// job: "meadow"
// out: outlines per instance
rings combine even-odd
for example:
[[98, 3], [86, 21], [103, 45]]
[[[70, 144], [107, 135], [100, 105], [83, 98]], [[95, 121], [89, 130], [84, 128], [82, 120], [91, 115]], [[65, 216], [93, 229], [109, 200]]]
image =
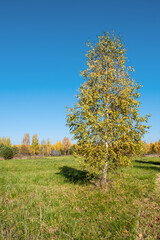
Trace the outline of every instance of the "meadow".
[[86, 172], [81, 171], [79, 163], [73, 156], [56, 157], [39, 159], [0, 160], [0, 239], [87, 239], [85, 240], [98, 239], [160, 239], [159, 227], [160, 223], [160, 157], [155, 157], [151, 158], [147, 157], [134, 159], [130, 167], [118, 169], [109, 173], [107, 190], [103, 191], [92, 183], [87, 181], [86, 176]]

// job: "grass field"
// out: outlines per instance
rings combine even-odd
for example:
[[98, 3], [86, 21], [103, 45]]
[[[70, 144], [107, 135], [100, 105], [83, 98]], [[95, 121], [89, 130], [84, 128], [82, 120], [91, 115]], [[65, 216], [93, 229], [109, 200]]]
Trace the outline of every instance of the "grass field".
[[118, 170], [109, 174], [109, 181], [107, 191], [102, 191], [97, 187], [90, 183], [86, 183], [86, 174], [80, 170], [78, 162], [71, 156], [65, 157], [57, 157], [45, 159], [15, 160], [0, 161], [0, 239], [84, 239], [88, 240], [95, 239], [156, 239], [160, 239], [159, 227], [160, 223], [160, 158], [137, 158], [130, 167]]

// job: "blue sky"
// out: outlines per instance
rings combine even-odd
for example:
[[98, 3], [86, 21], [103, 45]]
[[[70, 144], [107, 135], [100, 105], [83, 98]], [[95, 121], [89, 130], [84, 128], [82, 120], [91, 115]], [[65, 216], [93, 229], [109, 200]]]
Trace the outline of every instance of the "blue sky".
[[83, 81], [79, 74], [81, 70], [85, 69], [85, 53], [87, 49], [85, 44], [88, 39], [92, 42], [96, 42], [99, 35], [106, 31], [114, 31], [122, 34], [127, 50], [128, 64], [134, 67], [136, 71], [134, 76], [137, 82], [142, 83], [141, 96], [140, 100], [142, 104], [141, 111], [142, 114], [152, 113], [149, 123], [151, 126], [150, 133], [145, 135], [144, 139], [148, 142], [152, 141], [156, 141], [160, 139], [160, 76], [159, 72], [160, 68], [160, 0], [136, 0], [132, 1], [126, 0], [115, 0], [111, 1], [103, 0], [60, 1], [50, 0], [1, 0], [0, 3], [0, 115], [0, 136], [10, 137], [13, 144], [20, 144], [25, 133], [38, 134], [39, 140], [50, 138], [51, 142], [54, 143], [58, 140], [62, 140], [65, 136], [70, 137], [69, 130], [65, 125], [66, 121], [66, 105], [71, 106], [75, 100], [77, 90]]

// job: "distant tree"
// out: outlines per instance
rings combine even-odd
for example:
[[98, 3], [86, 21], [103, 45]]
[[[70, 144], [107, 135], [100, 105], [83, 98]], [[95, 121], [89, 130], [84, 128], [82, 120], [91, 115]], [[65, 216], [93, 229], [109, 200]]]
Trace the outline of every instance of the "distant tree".
[[6, 145], [4, 146], [0, 149], [0, 156], [2, 156], [5, 160], [10, 159], [12, 159], [14, 155], [12, 148]]
[[0, 137], [0, 145], [1, 143], [10, 147], [11, 147], [11, 144], [10, 137], [5, 138], [3, 135], [2, 140]]
[[22, 142], [22, 146], [23, 145], [29, 146], [30, 144], [30, 137], [29, 133], [26, 133], [23, 138]]
[[21, 150], [23, 153], [21, 154], [28, 155], [30, 154], [30, 137], [29, 133], [26, 133], [23, 138], [22, 142], [22, 146], [23, 146], [21, 149]]
[[156, 153], [159, 153], [160, 155], [160, 139], [159, 141], [155, 143], [155, 149]]
[[137, 146], [140, 144], [141, 138], [148, 128], [147, 123], [149, 115], [144, 117], [139, 114], [140, 103], [137, 98], [141, 95], [137, 92], [141, 88], [131, 76], [134, 68], [126, 66], [126, 50], [120, 38], [105, 32], [103, 35], [98, 38], [98, 42], [95, 44], [88, 43], [90, 49], [86, 55], [87, 59], [87, 69], [81, 72], [81, 75], [85, 81], [80, 87], [75, 106], [72, 108], [68, 109], [67, 118], [67, 125], [69, 126], [71, 133], [77, 141], [76, 147], [76, 151], [84, 160], [84, 167], [88, 170], [90, 174], [101, 176], [101, 187], [105, 186], [107, 177], [108, 166], [114, 165], [115, 167], [126, 165], [130, 163], [129, 155], [135, 154]]
[[30, 155], [30, 153], [29, 149], [27, 145], [20, 145], [19, 148], [19, 153], [23, 155]]
[[41, 143], [41, 151], [44, 158], [46, 147], [46, 143], [44, 139], [43, 139]]
[[47, 157], [50, 153], [51, 151], [51, 143], [48, 137], [46, 144]]
[[57, 141], [54, 145], [54, 150], [61, 151], [62, 154], [64, 154], [63, 149], [63, 145], [61, 141]]
[[37, 135], [38, 134], [34, 134], [32, 138], [32, 141], [31, 150], [34, 155], [36, 154], [36, 156], [39, 152], [39, 141]]
[[152, 154], [156, 153], [156, 147], [155, 143], [151, 142], [149, 145], [149, 153]]
[[67, 153], [68, 153], [70, 149], [72, 144], [71, 143], [69, 139], [70, 138], [64, 137], [64, 138], [62, 142], [65, 155], [67, 155]]
[[5, 145], [11, 147], [11, 142], [10, 137], [7, 137], [6, 142], [5, 140]]
[[13, 146], [12, 148], [13, 154], [13, 156], [16, 156], [19, 152], [19, 150], [17, 146]]

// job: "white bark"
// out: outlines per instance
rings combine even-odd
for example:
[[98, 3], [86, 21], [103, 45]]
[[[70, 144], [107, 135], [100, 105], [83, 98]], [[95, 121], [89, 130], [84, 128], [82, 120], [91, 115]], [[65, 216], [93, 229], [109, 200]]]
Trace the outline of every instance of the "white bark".
[[[107, 178], [107, 172], [108, 168], [107, 170], [108, 164], [108, 156], [106, 153], [106, 159], [103, 171], [103, 175], [101, 181], [101, 186], [102, 188], [105, 187]], [[108, 147], [108, 144], [106, 141], [106, 151]]]

